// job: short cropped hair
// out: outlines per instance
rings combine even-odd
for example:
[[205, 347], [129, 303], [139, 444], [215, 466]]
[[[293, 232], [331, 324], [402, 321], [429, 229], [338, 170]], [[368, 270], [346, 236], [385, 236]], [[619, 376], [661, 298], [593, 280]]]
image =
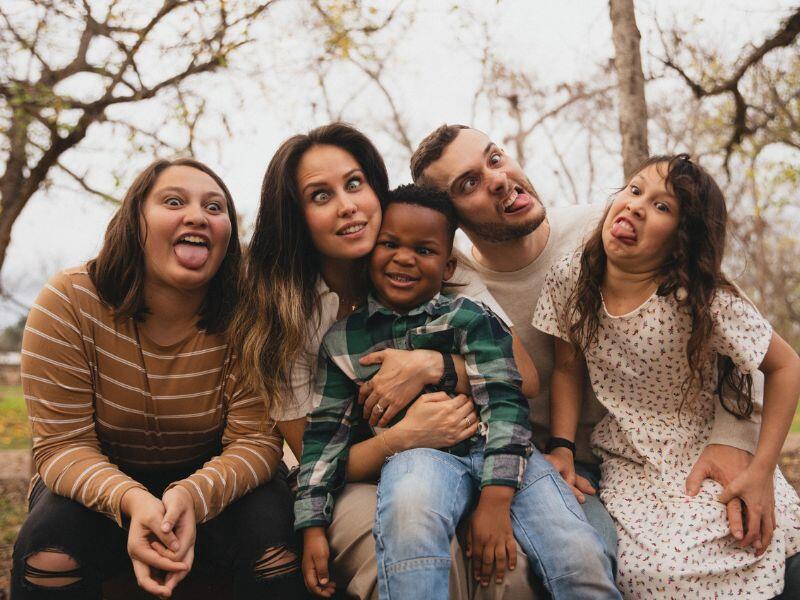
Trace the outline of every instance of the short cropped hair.
[[440, 158], [446, 148], [457, 136], [461, 130], [470, 129], [470, 127], [460, 124], [443, 124], [432, 132], [422, 140], [410, 159], [410, 166], [412, 178], [415, 184], [423, 186], [431, 186], [430, 182], [425, 179], [424, 172], [431, 164]]
[[433, 210], [440, 213], [446, 218], [448, 243], [451, 249], [458, 224], [456, 211], [448, 194], [430, 187], [419, 186], [414, 184], [406, 184], [397, 187], [389, 192], [387, 199], [383, 207], [384, 211], [393, 203], [419, 206]]

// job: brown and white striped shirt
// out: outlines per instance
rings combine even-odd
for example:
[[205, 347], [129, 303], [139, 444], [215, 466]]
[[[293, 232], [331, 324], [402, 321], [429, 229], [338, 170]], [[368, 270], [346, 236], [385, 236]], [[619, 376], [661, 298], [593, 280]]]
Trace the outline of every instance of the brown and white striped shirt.
[[243, 384], [236, 361], [223, 337], [199, 330], [178, 343], [163, 347], [148, 339], [132, 318], [115, 321], [109, 307], [100, 301], [85, 267], [60, 272], [44, 287], [31, 310], [24, 333], [21, 364], [23, 388], [33, 435], [33, 455], [37, 474], [50, 490], [110, 516], [121, 524], [120, 499], [129, 488], [145, 487], [122, 472], [172, 470], [207, 460], [201, 469], [177, 483], [192, 493], [198, 523], [217, 516], [227, 505], [272, 477], [282, 456], [282, 441], [272, 422], [268, 422], [262, 400]]

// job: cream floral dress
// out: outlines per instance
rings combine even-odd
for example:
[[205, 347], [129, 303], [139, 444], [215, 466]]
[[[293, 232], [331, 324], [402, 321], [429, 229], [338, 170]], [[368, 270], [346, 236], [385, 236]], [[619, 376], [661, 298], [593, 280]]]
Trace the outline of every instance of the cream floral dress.
[[[695, 498], [685, 494], [685, 480], [708, 440], [714, 419], [717, 354], [729, 356], [743, 373], [753, 373], [759, 366], [771, 341], [772, 329], [751, 304], [731, 293], [720, 290], [711, 304], [714, 324], [709, 353], [703, 365], [705, 388], [684, 400], [682, 386], [689, 372], [685, 349], [691, 329], [691, 318], [671, 296], [654, 295], [627, 315], [610, 316], [603, 305], [597, 341], [585, 355], [591, 382], [598, 399], [610, 412], [595, 427], [592, 437], [593, 450], [602, 460], [601, 498], [616, 522], [619, 539], [617, 584], [628, 599], [771, 598], [783, 590], [785, 558], [800, 551], [800, 499], [777, 469], [775, 474], [776, 530], [768, 550], [760, 557], [751, 549], [740, 549], [730, 534], [724, 505], [717, 501], [722, 487], [709, 479]], [[548, 273], [532, 324], [547, 333], [567, 340], [564, 307], [578, 277], [580, 253], [565, 257]]]

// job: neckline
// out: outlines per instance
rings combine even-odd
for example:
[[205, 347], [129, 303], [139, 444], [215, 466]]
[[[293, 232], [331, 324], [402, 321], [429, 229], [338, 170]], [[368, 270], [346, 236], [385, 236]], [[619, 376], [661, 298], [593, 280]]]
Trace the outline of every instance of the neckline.
[[600, 292], [602, 308], [606, 317], [613, 319], [625, 319], [634, 316], [638, 313], [657, 296], [658, 286], [643, 302], [628, 312], [620, 315], [611, 314], [606, 305], [602, 290]]

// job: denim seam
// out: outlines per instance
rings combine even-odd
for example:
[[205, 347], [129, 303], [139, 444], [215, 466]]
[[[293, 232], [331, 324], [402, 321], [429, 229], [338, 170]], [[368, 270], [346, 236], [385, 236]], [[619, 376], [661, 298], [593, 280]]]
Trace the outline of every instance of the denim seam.
[[396, 562], [386, 567], [386, 572], [390, 574], [408, 571], [417, 569], [421, 567], [431, 566], [437, 569], [442, 569], [446, 568], [449, 570], [452, 558], [448, 557], [419, 557]]

